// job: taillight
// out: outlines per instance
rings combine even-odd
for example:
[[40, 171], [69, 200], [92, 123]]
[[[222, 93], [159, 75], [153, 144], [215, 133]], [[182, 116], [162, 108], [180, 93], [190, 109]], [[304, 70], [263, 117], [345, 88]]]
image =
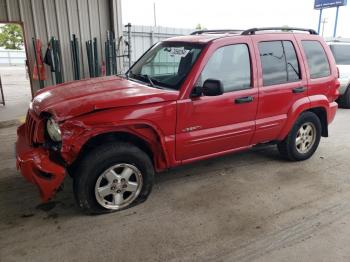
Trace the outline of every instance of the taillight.
[[332, 102], [338, 99], [339, 95], [340, 81], [337, 79], [336, 79], [334, 84], [334, 88], [333, 90], [329, 90], [331, 91], [330, 94], [330, 102]]

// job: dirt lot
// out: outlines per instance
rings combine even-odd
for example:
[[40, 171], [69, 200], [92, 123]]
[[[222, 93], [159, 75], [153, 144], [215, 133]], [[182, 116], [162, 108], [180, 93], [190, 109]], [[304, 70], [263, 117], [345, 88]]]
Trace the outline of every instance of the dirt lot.
[[286, 162], [280, 159], [275, 147], [259, 147], [247, 152], [197, 163], [158, 175], [154, 190], [146, 203], [123, 212], [99, 216], [85, 216], [80, 213], [73, 200], [71, 180], [67, 178], [64, 189], [50, 204], [40, 205], [36, 189], [19, 176], [15, 168], [13, 144], [15, 140], [15, 128], [0, 129], [0, 261], [166, 261], [319, 261], [350, 261], [350, 251], [349, 247], [350, 233], [350, 110], [340, 110], [330, 130], [331, 138], [323, 139], [315, 156], [306, 162], [298, 163]]

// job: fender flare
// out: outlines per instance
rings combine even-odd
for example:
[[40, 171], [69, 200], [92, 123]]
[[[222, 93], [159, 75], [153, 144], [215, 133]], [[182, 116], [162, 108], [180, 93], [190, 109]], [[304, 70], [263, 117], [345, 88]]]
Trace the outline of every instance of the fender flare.
[[298, 100], [294, 103], [287, 115], [287, 119], [288, 119], [285, 125], [281, 131], [277, 139], [277, 140], [281, 141], [285, 139], [289, 133], [295, 123], [299, 117], [303, 112], [318, 108], [323, 108], [328, 116], [328, 112], [329, 102], [326, 96], [322, 95], [314, 95], [316, 96], [305, 97]]
[[154, 156], [153, 162], [157, 171], [164, 170], [170, 166], [170, 162], [169, 155], [167, 151], [164, 136], [161, 131], [154, 124], [147, 121], [127, 121], [116, 124], [114, 123], [102, 123], [89, 126], [81, 121], [67, 121], [61, 126], [67, 130], [74, 130], [62, 136], [62, 141], [61, 154], [63, 158], [68, 164], [72, 164], [77, 159], [85, 145], [94, 138], [98, 136], [116, 133], [127, 133], [140, 139], [146, 143]]

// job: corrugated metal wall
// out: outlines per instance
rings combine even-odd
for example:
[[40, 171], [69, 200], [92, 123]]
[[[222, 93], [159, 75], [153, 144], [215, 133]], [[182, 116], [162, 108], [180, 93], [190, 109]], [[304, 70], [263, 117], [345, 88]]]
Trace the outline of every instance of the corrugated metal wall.
[[[88, 68], [85, 41], [92, 39], [97, 36], [98, 44], [98, 54], [101, 65], [104, 50], [104, 45], [107, 30], [115, 31], [117, 38], [121, 29], [121, 0], [0, 0], [0, 22], [19, 22], [23, 23], [26, 40], [26, 45], [31, 72], [34, 64], [34, 51], [32, 43], [32, 38], [34, 37], [41, 40], [43, 44], [43, 56], [49, 40], [52, 36], [60, 40], [62, 53], [63, 71], [65, 81], [73, 80], [73, 72], [71, 55], [70, 40], [72, 34], [76, 34], [79, 39], [81, 47], [80, 53], [81, 65], [81, 73], [82, 77], [88, 77]], [[46, 71], [48, 78], [44, 85], [49, 85], [53, 83], [48, 66]], [[38, 81], [33, 81], [33, 85], [34, 91], [38, 89]]]

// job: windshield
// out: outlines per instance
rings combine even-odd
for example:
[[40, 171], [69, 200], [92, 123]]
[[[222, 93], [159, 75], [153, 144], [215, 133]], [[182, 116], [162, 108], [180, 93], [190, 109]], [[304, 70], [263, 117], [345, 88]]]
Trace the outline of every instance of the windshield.
[[149, 83], [150, 86], [162, 88], [163, 87], [178, 90], [197, 59], [202, 49], [202, 46], [188, 43], [160, 42], [162, 43], [157, 44], [146, 53], [145, 53], [143, 57], [133, 65], [128, 74], [129, 78]]
[[331, 45], [330, 47], [336, 61], [336, 64], [339, 65], [350, 65], [350, 45], [340, 45], [336, 44], [338, 45]]

